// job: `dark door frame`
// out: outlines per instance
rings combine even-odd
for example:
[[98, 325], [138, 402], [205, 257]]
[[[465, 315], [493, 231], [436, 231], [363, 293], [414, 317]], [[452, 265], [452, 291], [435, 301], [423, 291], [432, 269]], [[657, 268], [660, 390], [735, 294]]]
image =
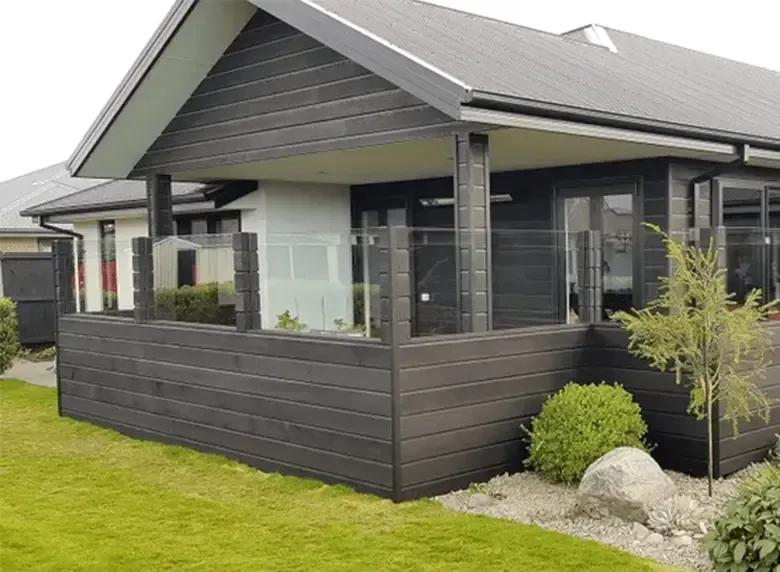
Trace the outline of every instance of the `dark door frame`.
[[552, 187], [554, 243], [558, 254], [555, 258], [556, 266], [553, 270], [558, 282], [555, 303], [558, 309], [558, 318], [563, 324], [567, 321], [565, 301], [568, 297], [568, 288], [566, 272], [566, 246], [563, 224], [565, 220], [564, 200], [568, 198], [603, 197], [608, 195], [629, 193], [611, 192], [609, 187], [632, 186], [632, 298], [634, 307], [642, 307], [644, 295], [644, 243], [641, 223], [643, 216], [644, 176], [631, 176], [607, 177], [591, 179], [580, 179], [558, 182]]

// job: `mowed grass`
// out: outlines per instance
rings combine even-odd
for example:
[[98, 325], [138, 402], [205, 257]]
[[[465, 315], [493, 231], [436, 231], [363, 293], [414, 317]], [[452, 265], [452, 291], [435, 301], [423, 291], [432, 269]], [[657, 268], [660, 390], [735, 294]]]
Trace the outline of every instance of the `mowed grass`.
[[595, 571], [648, 572], [668, 569], [594, 543], [513, 523], [449, 512], [428, 501], [396, 505], [384, 500], [307, 480], [264, 474], [221, 457], [196, 453], [182, 448], [132, 440], [115, 433], [57, 417], [55, 391], [14, 381], [0, 381], [0, 571], [28, 571], [253, 571], [480, 571], [586, 572]]

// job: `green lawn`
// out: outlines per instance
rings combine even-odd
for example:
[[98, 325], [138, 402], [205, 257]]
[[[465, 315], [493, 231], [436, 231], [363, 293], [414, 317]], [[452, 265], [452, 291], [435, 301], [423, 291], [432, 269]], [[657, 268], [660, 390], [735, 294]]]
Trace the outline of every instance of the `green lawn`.
[[0, 571], [28, 571], [263, 571], [534, 571], [610, 571], [633, 572], [666, 570], [660, 566], [602, 546], [530, 527], [449, 512], [429, 501], [395, 505], [387, 501], [311, 481], [265, 474], [216, 456], [202, 455], [185, 449], [135, 441], [111, 432], [57, 417], [54, 391], [14, 381], [0, 383]]

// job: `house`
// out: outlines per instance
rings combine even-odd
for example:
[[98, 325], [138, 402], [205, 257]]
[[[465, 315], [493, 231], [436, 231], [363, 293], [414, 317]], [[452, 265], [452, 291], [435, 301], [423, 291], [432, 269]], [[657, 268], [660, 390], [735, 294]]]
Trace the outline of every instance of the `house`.
[[[687, 394], [667, 375], [650, 371], [626, 352], [623, 332], [604, 320], [613, 310], [646, 304], [670, 270], [661, 242], [640, 227], [650, 221], [676, 237], [714, 236], [725, 250], [740, 244], [732, 209], [740, 197], [748, 201], [752, 236], [762, 237], [757, 258], [739, 260], [755, 270], [751, 285], [776, 281], [767, 249], [774, 248], [772, 199], [780, 188], [780, 74], [595, 25], [559, 36], [414, 0], [178, 0], [67, 164], [72, 176], [138, 181], [105, 188], [119, 202], [133, 184], [137, 222], [121, 234], [133, 247], [132, 277], [118, 280], [133, 289], [134, 320], [77, 311], [68, 283], [68, 252], [59, 249], [60, 404], [62, 413], [138, 435], [226, 454], [268, 470], [313, 476], [400, 500], [440, 492], [519, 467], [522, 456], [520, 426], [538, 412], [545, 398], [569, 381], [620, 381], [632, 392], [643, 409], [660, 462], [694, 474], [706, 472], [706, 426], [687, 416]], [[154, 319], [154, 244], [175, 233], [184, 206], [177, 184], [217, 185], [212, 199], [199, 190], [191, 200], [212, 213], [240, 212], [234, 251], [237, 328], [181, 325]], [[727, 422], [717, 424], [717, 474], [728, 474], [763, 456], [780, 424], [780, 409], [775, 408], [770, 426], [750, 426], [736, 439]], [[357, 304], [377, 323], [372, 339], [318, 334], [339, 321], [359, 322]], [[292, 334], [274, 329], [278, 313], [292, 310], [312, 331]], [[77, 210], [51, 210], [52, 205], [28, 213], [77, 225]], [[81, 212], [93, 238], [99, 238], [99, 221], [118, 217]], [[773, 395], [780, 387], [775, 367], [765, 383]], [[205, 233], [202, 221], [180, 234]]]
[[48, 252], [51, 248], [51, 243], [54, 238], [68, 235], [38, 225], [22, 214], [25, 209], [36, 204], [57, 199], [96, 183], [90, 180], [71, 177], [64, 163], [59, 163], [4, 182], [0, 182], [0, 253], [27, 252]]

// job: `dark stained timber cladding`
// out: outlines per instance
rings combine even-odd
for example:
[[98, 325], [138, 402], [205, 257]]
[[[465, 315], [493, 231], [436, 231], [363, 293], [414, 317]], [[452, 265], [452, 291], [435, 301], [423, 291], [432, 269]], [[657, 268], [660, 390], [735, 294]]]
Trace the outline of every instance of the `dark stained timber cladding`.
[[721, 438], [720, 447], [720, 467], [721, 475], [728, 475], [743, 468], [750, 463], [764, 460], [769, 450], [777, 441], [780, 430], [780, 327], [770, 326], [772, 349], [767, 357], [772, 363], [767, 369], [765, 377], [758, 381], [771, 403], [769, 422], [756, 416], [752, 420], [740, 422], [736, 437], [732, 422], [721, 420], [720, 433]]
[[58, 359], [62, 414], [103, 425], [132, 435], [223, 454], [265, 470], [312, 477], [328, 482], [343, 483], [368, 492], [390, 497], [392, 489], [392, 439], [389, 347], [368, 341], [322, 339], [257, 332], [242, 334], [230, 329], [160, 323], [138, 324], [125, 319], [67, 316], [60, 320]]
[[634, 396], [635, 401], [639, 404], [648, 427], [648, 439], [655, 447], [653, 455], [664, 467], [698, 475], [707, 475], [707, 453], [706, 449], [707, 429], [705, 422], [697, 420], [687, 413], [689, 388], [676, 385], [673, 374], [660, 372], [650, 369], [645, 362], [629, 354], [626, 349], [628, 340], [626, 335], [616, 324], [601, 324], [595, 326], [589, 334], [589, 344], [590, 382], [619, 383]]
[[136, 174], [156, 172], [163, 168], [167, 172], [207, 168], [211, 166], [281, 157], [314, 150], [327, 150], [358, 146], [362, 144], [403, 140], [410, 133], [429, 127], [435, 130], [454, 123], [452, 119], [313, 39], [259, 11], [212, 69], [190, 98], [136, 166]]
[[418, 340], [399, 349], [401, 405], [401, 466], [402, 498], [410, 498], [444, 492], [508, 471], [520, 470], [524, 454], [521, 427], [539, 413], [545, 399], [571, 381], [576, 381], [583, 364], [587, 325], [534, 329], [518, 333], [508, 332], [492, 335], [465, 335], [440, 339]]

